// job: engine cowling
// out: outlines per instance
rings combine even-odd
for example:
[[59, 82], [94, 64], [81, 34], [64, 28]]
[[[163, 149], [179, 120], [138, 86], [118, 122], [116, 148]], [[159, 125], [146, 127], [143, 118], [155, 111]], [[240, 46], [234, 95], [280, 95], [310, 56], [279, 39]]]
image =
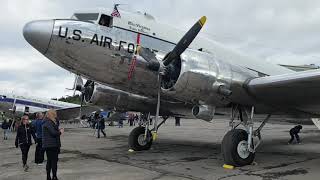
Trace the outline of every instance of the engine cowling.
[[[146, 112], [150, 112], [151, 114], [155, 114], [157, 100], [155, 99], [130, 93], [121, 90], [115, 89], [95, 82], [93, 91], [91, 95], [87, 95], [88, 98], [86, 102], [92, 105], [97, 106], [105, 110], [110, 109], [115, 109], [118, 111], [129, 111]], [[172, 116], [187, 117], [192, 118], [191, 110], [193, 106], [191, 104], [187, 104], [182, 102], [166, 101], [162, 101], [160, 108], [160, 114], [166, 116]]]
[[95, 83], [93, 87], [93, 91], [91, 91], [88, 95], [86, 92], [85, 97], [85, 101], [90, 104], [106, 108], [115, 108], [120, 110], [125, 109], [130, 109], [131, 103], [133, 101], [137, 103], [141, 107], [139, 103], [139, 97], [134, 96], [126, 92], [106, 86], [96, 83]]
[[200, 53], [197, 51], [190, 50], [182, 54], [180, 59], [176, 60], [175, 63], [168, 66], [167, 71], [168, 72], [162, 81], [162, 89], [165, 94], [171, 95], [185, 101], [193, 101], [193, 103], [205, 102], [205, 104], [211, 104], [216, 106], [229, 104], [229, 101], [225, 97], [232, 94], [230, 87], [232, 75], [231, 68], [228, 64], [221, 64], [213, 59], [211, 55], [204, 53]]
[[[114, 108], [120, 111], [131, 111], [150, 112], [150, 110], [155, 110], [155, 101], [146, 97], [133, 94], [120, 90], [112, 88], [111, 87], [95, 83], [94, 88], [91, 95], [86, 95], [85, 98], [86, 102], [92, 105], [98, 106], [104, 109], [114, 109]], [[86, 99], [89, 98], [90, 96], [90, 99]]]
[[195, 118], [200, 119], [207, 121], [212, 121], [213, 118], [215, 113], [215, 107], [213, 106], [204, 105], [200, 105], [198, 106], [194, 106], [192, 109], [192, 113]]
[[184, 53], [180, 57], [167, 67], [165, 72], [167, 72], [162, 80], [162, 91], [167, 95], [180, 100], [194, 104], [209, 104], [213, 106], [220, 107], [228, 105], [230, 103], [246, 102], [251, 105], [254, 101], [244, 88], [246, 80], [259, 76], [253, 72], [235, 65], [230, 64], [217, 58], [219, 56], [214, 56], [211, 54], [201, 52], [194, 50], [189, 50]]

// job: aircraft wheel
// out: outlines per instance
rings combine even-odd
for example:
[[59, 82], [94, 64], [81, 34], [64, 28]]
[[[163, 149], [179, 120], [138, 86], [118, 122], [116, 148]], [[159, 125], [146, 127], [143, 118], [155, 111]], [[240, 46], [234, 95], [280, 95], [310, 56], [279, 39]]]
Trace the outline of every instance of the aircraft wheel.
[[226, 164], [236, 166], [243, 166], [248, 165], [252, 163], [255, 157], [255, 153], [250, 152], [247, 148], [248, 142], [248, 135], [246, 131], [241, 129], [234, 129], [230, 131], [224, 136], [222, 143], [222, 152], [225, 163]]
[[151, 148], [152, 142], [152, 136], [150, 131], [148, 129], [146, 141], [144, 137], [145, 135], [145, 127], [135, 127], [131, 132], [129, 136], [129, 147], [134, 150], [137, 151], [148, 150]]

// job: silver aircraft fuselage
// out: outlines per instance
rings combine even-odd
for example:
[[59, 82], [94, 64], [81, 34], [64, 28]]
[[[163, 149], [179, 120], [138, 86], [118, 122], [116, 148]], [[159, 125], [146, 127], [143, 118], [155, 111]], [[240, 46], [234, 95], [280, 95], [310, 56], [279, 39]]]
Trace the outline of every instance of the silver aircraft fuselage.
[[[108, 27], [95, 23], [71, 19], [61, 19], [38, 21], [34, 21], [27, 24], [24, 29], [24, 35], [27, 41], [49, 59], [63, 68], [101, 84], [149, 98], [155, 98], [157, 94], [157, 74], [147, 68], [148, 62], [136, 53], [138, 45], [151, 49], [156, 54], [157, 58], [161, 59], [174, 48], [182, 33], [181, 31], [159, 24], [153, 21], [145, 20], [128, 16], [119, 18], [113, 17], [112, 26]], [[247, 80], [262, 76], [285, 74], [293, 71], [277, 65], [271, 64], [236, 53], [210, 40], [198, 37], [181, 56], [180, 62], [179, 76], [169, 88], [162, 88], [162, 97], [166, 100], [174, 99], [178, 101], [196, 105], [202, 104], [217, 107], [224, 107], [231, 102], [246, 105], [255, 105], [257, 110], [265, 113], [274, 109], [261, 104], [248, 94], [243, 86]], [[220, 86], [235, 93], [227, 97], [217, 91]]]
[[[136, 56], [136, 60], [133, 75], [131, 79], [127, 78], [132, 64], [137, 45], [136, 39], [139, 34], [131, 31], [113, 26], [112, 28], [102, 27], [92, 23], [74, 20], [55, 20], [49, 45], [44, 54], [51, 60], [62, 67], [87, 78], [95, 81], [115, 88], [149, 97], [156, 97], [157, 93], [157, 74], [147, 69], [147, 62], [140, 56]], [[259, 76], [257, 74], [247, 69], [232, 65], [222, 61], [210, 54], [191, 49], [188, 49], [181, 57], [182, 61], [180, 77], [173, 89], [163, 89], [163, 94], [187, 102], [193, 102], [202, 101], [206, 104], [212, 104], [216, 106], [223, 106], [229, 102], [214, 93], [214, 83], [224, 83], [228, 88], [240, 86], [246, 79]], [[173, 49], [174, 44], [163, 40], [140, 34], [140, 44], [156, 51], [159, 58], [163, 58], [164, 55]], [[42, 23], [48, 23], [51, 21], [46, 21]]]

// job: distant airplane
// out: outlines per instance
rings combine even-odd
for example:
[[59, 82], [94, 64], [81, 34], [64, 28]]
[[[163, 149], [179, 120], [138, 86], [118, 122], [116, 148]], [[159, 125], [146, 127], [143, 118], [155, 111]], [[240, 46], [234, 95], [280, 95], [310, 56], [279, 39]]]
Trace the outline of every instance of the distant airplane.
[[38, 112], [44, 112], [48, 110], [49, 109], [53, 109], [57, 110], [66, 109], [78, 108], [81, 106], [80, 105], [69, 103], [53, 100], [46, 99], [15, 94], [13, 93], [0, 93], [0, 111], [1, 111], [10, 116], [14, 113], [17, 116], [21, 116], [24, 114], [32, 114]]
[[[207, 38], [196, 37], [206, 22], [205, 15], [188, 30], [184, 32], [170, 26], [158, 23], [151, 15], [144, 13], [119, 12], [115, 5], [114, 10], [106, 9], [98, 9], [91, 11], [77, 12], [70, 18], [33, 21], [25, 25], [23, 32], [25, 39], [36, 49], [50, 60], [63, 68], [90, 80], [78, 87], [87, 103], [94, 105], [103, 106], [110, 102], [109, 92], [119, 91], [121, 95], [115, 96], [111, 99], [126, 108], [138, 111], [142, 109], [156, 116], [153, 127], [146, 126], [133, 129], [129, 137], [130, 148], [137, 150], [148, 150], [157, 136], [158, 129], [164, 121], [158, 123], [159, 116], [171, 116], [176, 117], [192, 115], [193, 117], [207, 121], [212, 121], [217, 113], [222, 109], [227, 109], [230, 114], [230, 130], [224, 137], [222, 141], [222, 153], [226, 164], [237, 166], [244, 166], [252, 163], [255, 157], [255, 152], [261, 141], [261, 130], [272, 115], [291, 115], [312, 118], [320, 118], [320, 70], [315, 70], [300, 72], [295, 72], [287, 68], [239, 53]], [[258, 128], [254, 130], [255, 114], [266, 114], [267, 116]]]

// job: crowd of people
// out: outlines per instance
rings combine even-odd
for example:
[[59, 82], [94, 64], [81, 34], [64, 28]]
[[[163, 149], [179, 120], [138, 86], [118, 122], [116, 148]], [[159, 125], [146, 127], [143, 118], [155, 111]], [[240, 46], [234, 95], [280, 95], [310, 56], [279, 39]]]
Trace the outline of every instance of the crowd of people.
[[[57, 180], [58, 158], [60, 151], [61, 146], [60, 137], [64, 132], [64, 128], [59, 128], [59, 122], [57, 119], [57, 114], [55, 110], [48, 110], [45, 115], [45, 116], [41, 113], [37, 113], [36, 119], [29, 123], [29, 117], [25, 115], [21, 117], [21, 121], [16, 121], [16, 128], [12, 128], [14, 123], [4, 119], [1, 126], [3, 130], [4, 134], [4, 140], [8, 140], [8, 133], [16, 129], [15, 147], [21, 150], [22, 163], [24, 171], [28, 171], [29, 168], [28, 163], [28, 156], [30, 147], [33, 143], [36, 144], [35, 153], [35, 158], [34, 162], [39, 166], [43, 165], [44, 161], [44, 156], [46, 153], [47, 160], [46, 164], [47, 180]], [[91, 122], [92, 126], [97, 132], [97, 138], [100, 138], [100, 133], [102, 133], [104, 137], [106, 137], [105, 128], [105, 119], [98, 110], [92, 117]], [[149, 116], [142, 113], [139, 117], [138, 114], [128, 113], [128, 123], [130, 126], [134, 126], [137, 124], [140, 126], [147, 122], [152, 124], [152, 118], [147, 121]], [[299, 134], [303, 126], [299, 125], [290, 130], [290, 135], [291, 139], [289, 140], [288, 144], [292, 144], [295, 138], [298, 144], [301, 142], [298, 134]], [[123, 121], [126, 121], [127, 116], [124, 112], [120, 117], [119, 123], [119, 127], [123, 127]]]
[[[35, 158], [34, 162], [39, 166], [43, 165], [44, 161], [44, 156], [46, 153], [47, 160], [46, 164], [47, 180], [58, 180], [57, 176], [58, 158], [60, 151], [61, 144], [60, 141], [60, 136], [64, 133], [64, 129], [59, 127], [57, 119], [57, 114], [55, 110], [48, 110], [45, 115], [45, 116], [41, 113], [37, 113], [37, 118], [30, 123], [28, 115], [24, 115], [21, 117], [21, 121], [17, 121], [15, 144], [15, 148], [20, 148], [21, 152], [23, 170], [27, 172], [29, 168], [28, 161], [28, 156], [30, 148], [33, 144], [36, 144], [35, 153]], [[11, 128], [13, 123], [6, 120], [4, 120], [1, 126], [4, 131], [4, 139], [7, 140], [8, 138], [8, 132]]]
[[[147, 123], [148, 119], [148, 114], [146, 113], [141, 113], [140, 116], [138, 114], [130, 113], [128, 115], [128, 122], [129, 126], [137, 126], [135, 125], [141, 126]], [[149, 121], [150, 125], [152, 125], [153, 121], [153, 120], [150, 116]]]
[[13, 121], [12, 119], [7, 119], [3, 116], [6, 114], [2, 113], [0, 119], [1, 120], [2, 120], [1, 128], [3, 129], [3, 135], [4, 133], [3, 138], [4, 140], [8, 140], [9, 133], [12, 132], [16, 131], [17, 127], [19, 123], [19, 121], [17, 124], [17, 121]]
[[95, 129], [95, 133], [93, 134], [97, 134], [97, 138], [100, 138], [100, 133], [102, 133], [105, 138], [106, 136], [106, 135], [105, 131], [104, 131], [106, 127], [105, 124], [105, 119], [102, 115], [100, 111], [95, 111], [97, 112], [93, 112], [95, 113], [89, 117], [88, 116], [88, 121], [90, 125], [91, 128], [94, 129]]

